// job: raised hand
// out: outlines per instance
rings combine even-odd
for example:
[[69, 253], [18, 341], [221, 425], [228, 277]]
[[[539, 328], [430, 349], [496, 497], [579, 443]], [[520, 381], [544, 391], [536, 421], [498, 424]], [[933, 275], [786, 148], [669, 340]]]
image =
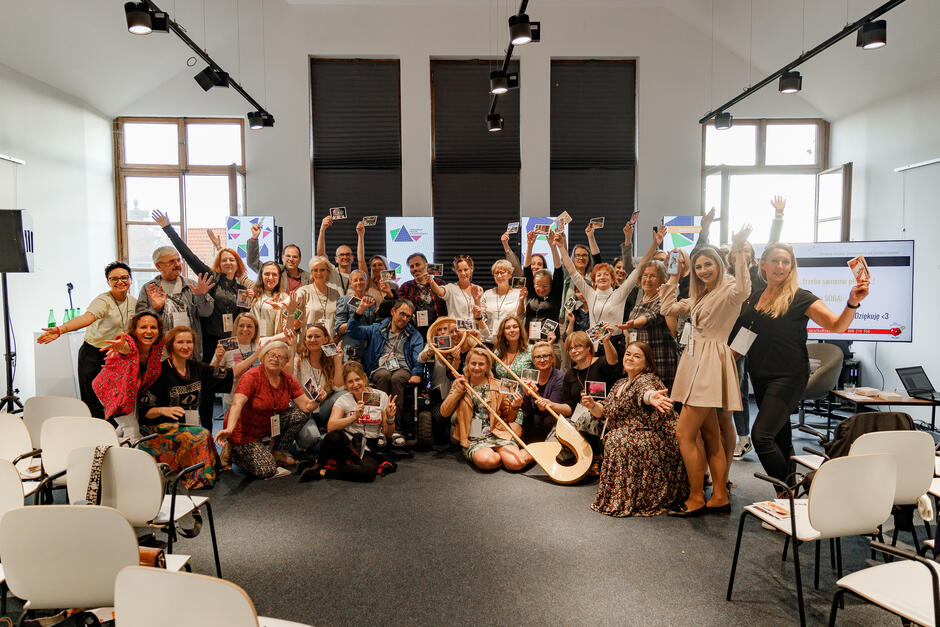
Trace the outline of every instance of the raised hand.
[[595, 229], [594, 223], [589, 222], [586, 228], [585, 227], [585, 232], [588, 237], [590, 237]]
[[364, 236], [365, 228], [364, 222], [363, 221], [359, 221], [356, 226], [356, 231], [359, 236]]
[[226, 351], [222, 344], [218, 344], [215, 353], [213, 362], [220, 364], [226, 353]]
[[648, 404], [654, 407], [659, 411], [665, 413], [671, 411], [673, 407], [673, 401], [668, 396], [668, 389], [662, 389], [653, 392], [650, 396]]
[[534, 231], [530, 230], [526, 235], [527, 246], [531, 248], [535, 243], [537, 239], [537, 235]]
[[509, 240], [510, 237], [508, 232], [504, 232], [501, 236], [500, 239], [504, 247], [508, 246]]
[[215, 280], [210, 273], [199, 274], [197, 283], [191, 287], [193, 293], [197, 295], [205, 295], [215, 284]]
[[653, 237], [657, 247], [661, 246], [664, 240], [667, 233], [667, 229], [665, 225], [661, 225], [654, 234]]
[[771, 200], [771, 205], [775, 208], [777, 215], [782, 215], [784, 211], [786, 204], [786, 199], [779, 195], [775, 195]]
[[562, 250], [567, 250], [566, 239], [564, 232], [556, 232], [553, 237], [552, 240], [556, 247]]
[[156, 209], [152, 211], [151, 216], [152, 218], [161, 228], [170, 225], [170, 221], [167, 214]]
[[209, 238], [216, 250], [218, 250], [222, 248], [221, 240], [216, 234], [213, 229], [206, 229], [206, 233], [208, 238]]
[[388, 420], [394, 417], [397, 411], [397, 405], [396, 403], [397, 399], [397, 395], [394, 395], [389, 398], [388, 403], [386, 409], [386, 413]]
[[869, 295], [869, 281], [864, 281], [853, 286], [848, 299], [848, 303], [852, 304], [854, 299], [854, 304], [857, 305]]
[[166, 293], [162, 287], [150, 282], [146, 289], [147, 295], [154, 310], [158, 312], [162, 311], [167, 298]]
[[636, 216], [638, 212], [634, 212], [633, 216], [624, 226], [622, 230], [624, 234], [624, 240], [628, 243], [632, 242], [633, 235], [634, 231], [634, 227]]
[[733, 235], [732, 242], [732, 248], [742, 248], [747, 241], [752, 230], [752, 226], [749, 224], [745, 224], [738, 232]]
[[324, 217], [321, 222], [321, 228], [325, 229], [331, 227], [333, 224], [333, 219], [331, 215], [327, 215], [329, 216]]
[[522, 286], [524, 287], [519, 288], [519, 297], [523, 302], [526, 300], [528, 292], [526, 287]]
[[707, 229], [713, 221], [715, 217], [716, 209], [713, 205], [708, 211], [704, 213], [701, 223], [701, 228], [703, 231]]
[[257, 240], [261, 232], [260, 224], [252, 223], [250, 227], [251, 231], [251, 235], [250, 239], [254, 239]]
[[628, 222], [628, 224], [634, 227], [636, 223], [640, 212], [639, 210], [635, 210], [632, 214]]

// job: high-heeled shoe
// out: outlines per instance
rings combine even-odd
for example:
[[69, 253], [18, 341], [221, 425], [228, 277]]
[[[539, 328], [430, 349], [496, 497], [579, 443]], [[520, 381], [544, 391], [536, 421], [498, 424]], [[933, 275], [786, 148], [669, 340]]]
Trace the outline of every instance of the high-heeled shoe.
[[676, 508], [668, 511], [666, 516], [682, 518], [690, 518], [699, 516], [707, 513], [708, 508], [704, 505], [693, 510], [689, 510], [686, 504], [684, 502]]

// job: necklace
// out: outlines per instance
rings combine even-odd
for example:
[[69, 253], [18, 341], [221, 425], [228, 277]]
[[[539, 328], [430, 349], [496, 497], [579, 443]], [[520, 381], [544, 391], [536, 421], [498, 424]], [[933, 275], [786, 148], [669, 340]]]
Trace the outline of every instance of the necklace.
[[126, 329], [127, 325], [127, 318], [129, 310], [129, 302], [126, 294], [123, 302], [125, 306], [124, 305], [124, 310], [122, 313], [120, 306], [117, 301], [113, 294], [109, 292], [109, 296], [110, 295], [121, 318], [122, 323], [121, 326], [121, 330]]

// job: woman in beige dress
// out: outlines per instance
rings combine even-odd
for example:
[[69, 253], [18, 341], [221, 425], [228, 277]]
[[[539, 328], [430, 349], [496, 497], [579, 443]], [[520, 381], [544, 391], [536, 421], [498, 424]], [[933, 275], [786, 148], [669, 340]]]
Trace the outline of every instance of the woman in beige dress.
[[[701, 247], [691, 258], [692, 271], [689, 298], [676, 301], [678, 275], [673, 275], [663, 287], [661, 313], [666, 316], [689, 315], [691, 331], [688, 343], [679, 363], [671, 395], [673, 401], [682, 403], [677, 432], [681, 452], [689, 479], [690, 496], [678, 509], [668, 512], [672, 516], [691, 517], [709, 512], [730, 513], [727, 479], [728, 463], [721, 439], [717, 411], [732, 412], [743, 408], [734, 357], [727, 343], [729, 335], [751, 288], [743, 250], [751, 229], [747, 225], [733, 237], [732, 257], [737, 272], [734, 278], [726, 276], [724, 265], [717, 250], [709, 246]], [[714, 487], [711, 499], [706, 502], [703, 485], [706, 461], [696, 443], [699, 432], [703, 438]]]

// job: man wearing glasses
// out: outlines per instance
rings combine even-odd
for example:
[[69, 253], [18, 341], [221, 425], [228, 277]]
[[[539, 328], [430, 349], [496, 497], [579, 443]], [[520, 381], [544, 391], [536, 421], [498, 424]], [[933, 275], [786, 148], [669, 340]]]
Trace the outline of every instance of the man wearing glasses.
[[[328, 282], [333, 284], [342, 295], [350, 294], [349, 276], [353, 269], [354, 255], [350, 246], [343, 244], [335, 248], [335, 255], [334, 259], [336, 266], [331, 272]], [[321, 222], [321, 227], [318, 234], [317, 243], [317, 255], [326, 257], [325, 231], [333, 225], [333, 217], [328, 215]]]
[[47, 344], [57, 339], [66, 333], [85, 328], [84, 341], [79, 351], [78, 360], [78, 373], [80, 396], [95, 417], [104, 418], [104, 409], [92, 388], [92, 382], [100, 371], [104, 363], [105, 354], [100, 349], [109, 347], [108, 340], [112, 340], [126, 330], [130, 318], [134, 315], [137, 301], [129, 292], [131, 277], [130, 267], [122, 262], [112, 262], [105, 267], [105, 274], [110, 290], [97, 296], [89, 305], [84, 313], [57, 326], [45, 328], [36, 341], [41, 344]]

